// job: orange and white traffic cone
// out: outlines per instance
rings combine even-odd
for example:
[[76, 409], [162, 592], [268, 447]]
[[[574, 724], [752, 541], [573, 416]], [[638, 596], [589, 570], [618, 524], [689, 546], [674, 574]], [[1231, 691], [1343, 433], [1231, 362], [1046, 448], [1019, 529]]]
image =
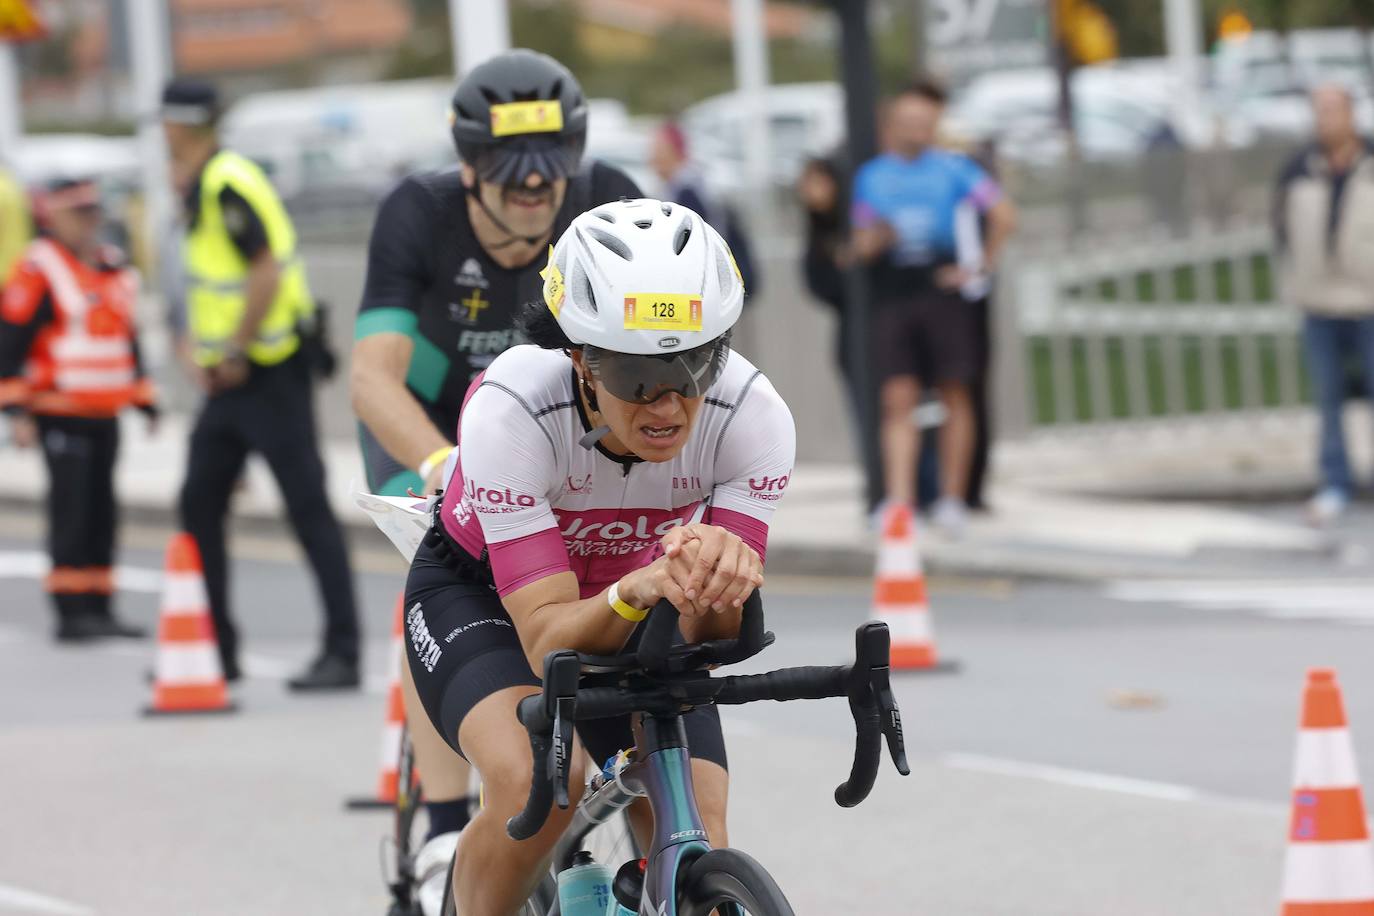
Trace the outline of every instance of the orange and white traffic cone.
[[1282, 916], [1374, 916], [1374, 850], [1371, 846], [1353, 748], [1335, 672], [1326, 668], [1309, 670], [1296, 753], [1292, 818], [1284, 873]]
[[178, 533], [169, 542], [166, 556], [154, 677], [154, 691], [151, 705], [144, 710], [148, 714], [226, 712], [234, 709], [227, 692], [206, 595], [201, 558], [194, 538], [186, 533]]
[[380, 747], [380, 769], [375, 796], [354, 798], [346, 800], [346, 808], [354, 810], [390, 807], [396, 802], [400, 777], [399, 762], [403, 731], [405, 727], [405, 711], [400, 678], [402, 661], [404, 657], [403, 636], [404, 594], [397, 597], [393, 637], [390, 648], [387, 696]]
[[910, 507], [902, 504], [892, 504], [883, 513], [881, 538], [878, 550], [874, 598], [874, 613], [876, 618], [887, 625], [891, 634], [891, 665], [894, 670], [949, 670], [956, 667], [953, 663], [938, 660], [931, 621], [926, 583], [917, 543], [914, 513]]

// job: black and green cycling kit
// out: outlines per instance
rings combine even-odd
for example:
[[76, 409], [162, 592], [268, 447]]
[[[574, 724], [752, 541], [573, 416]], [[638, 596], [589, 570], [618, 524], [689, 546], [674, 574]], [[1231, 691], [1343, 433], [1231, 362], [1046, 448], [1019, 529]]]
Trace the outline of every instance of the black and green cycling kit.
[[[499, 354], [520, 341], [512, 320], [519, 304], [540, 298], [545, 257], [538, 254], [528, 266], [512, 269], [499, 266], [479, 243], [469, 220], [466, 191], [456, 168], [411, 174], [389, 193], [377, 213], [369, 248], [366, 282], [355, 328], [355, 339], [388, 332], [407, 334], [415, 343], [405, 384], [438, 429], [450, 439], [456, 436], [460, 406], [470, 383]], [[625, 197], [638, 198], [642, 192], [628, 176], [608, 164], [589, 162], [571, 178], [551, 236], [557, 238], [577, 214], [597, 205]], [[423, 483], [416, 472], [390, 456], [362, 423], [360, 435], [369, 487], [374, 494], [403, 495], [408, 487], [419, 491]]]

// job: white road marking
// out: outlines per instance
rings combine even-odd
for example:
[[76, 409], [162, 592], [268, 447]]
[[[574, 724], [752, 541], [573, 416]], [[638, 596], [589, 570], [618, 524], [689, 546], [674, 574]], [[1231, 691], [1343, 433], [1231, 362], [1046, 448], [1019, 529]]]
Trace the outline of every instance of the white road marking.
[[1121, 581], [1110, 583], [1105, 587], [1105, 595], [1116, 600], [1144, 603], [1167, 603], [1198, 610], [1250, 613], [1273, 619], [1294, 620], [1319, 620], [1363, 626], [1374, 626], [1374, 580], [1359, 580], [1314, 582], [1310, 580], [1259, 580], [1203, 581], [1195, 580]]
[[1033, 779], [1063, 785], [1169, 801], [1197, 801], [1206, 797], [1204, 793], [1192, 787], [1059, 767], [962, 753], [952, 753], [941, 756], [943, 764], [955, 769]]
[[8, 885], [0, 884], [0, 909], [34, 913], [59, 914], [59, 916], [94, 916], [95, 911], [90, 908]]
[[[49, 572], [50, 564], [47, 555], [39, 551], [0, 551], [0, 578], [42, 579]], [[115, 570], [115, 583], [118, 590], [157, 594], [161, 588], [162, 575], [160, 571], [140, 567], [118, 566]]]

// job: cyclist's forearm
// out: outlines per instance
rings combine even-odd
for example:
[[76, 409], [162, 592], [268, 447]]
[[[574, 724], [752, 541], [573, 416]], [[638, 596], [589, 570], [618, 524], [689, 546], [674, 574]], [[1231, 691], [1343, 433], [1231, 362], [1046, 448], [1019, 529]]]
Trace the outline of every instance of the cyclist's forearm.
[[622, 617], [611, 609], [606, 589], [592, 597], [571, 602], [546, 604], [524, 615], [518, 621], [521, 641], [527, 648], [527, 655], [534, 673], [542, 675], [544, 658], [550, 652], [563, 649], [572, 649], [586, 654], [609, 655], [619, 653], [635, 629], [636, 623]]
[[352, 373], [352, 400], [355, 414], [387, 452], [407, 467], [414, 469], [437, 450], [453, 444], [452, 440], [435, 426], [419, 402], [401, 381], [382, 371], [355, 364]]

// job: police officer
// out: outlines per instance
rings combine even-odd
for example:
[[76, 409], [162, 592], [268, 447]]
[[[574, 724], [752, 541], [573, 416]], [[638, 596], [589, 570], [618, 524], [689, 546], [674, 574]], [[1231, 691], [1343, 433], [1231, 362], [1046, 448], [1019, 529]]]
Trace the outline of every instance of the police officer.
[[61, 179], [36, 196], [42, 234], [24, 248], [8, 280], [0, 307], [0, 404], [10, 416], [16, 442], [23, 447], [41, 443], [49, 478], [47, 503], [49, 555], [53, 564], [45, 585], [57, 612], [57, 640], [75, 642], [107, 637], [140, 637], [144, 630], [117, 622], [111, 608], [116, 519], [113, 475], [119, 439], [118, 413], [133, 405], [155, 418], [154, 392], [141, 364], [133, 320], [138, 280], [117, 248], [101, 244], [102, 212], [97, 184], [89, 180]]
[[[575, 77], [556, 59], [521, 48], [497, 56], [473, 69], [458, 85], [449, 112], [451, 130], [462, 165], [410, 175], [392, 190], [379, 209], [370, 241], [367, 279], [355, 331], [351, 384], [369, 482], [373, 492], [392, 495], [435, 490], [456, 437], [459, 411], [470, 382], [502, 351], [519, 342], [513, 319], [516, 306], [539, 298], [549, 246], [577, 214], [604, 202], [642, 195], [632, 180], [608, 164], [582, 161], [589, 110]], [[429, 839], [417, 859], [421, 904], [437, 909], [457, 833], [467, 822], [467, 767], [433, 727], [418, 700], [408, 666], [402, 665], [405, 703], [429, 813]]]
[[161, 116], [170, 153], [173, 184], [184, 200], [186, 232], [183, 255], [186, 284], [187, 338], [182, 348], [207, 399], [191, 436], [187, 473], [179, 501], [183, 525], [195, 538], [202, 552], [208, 596], [227, 680], [239, 677], [237, 633], [229, 613], [224, 522], [229, 499], [249, 453], [260, 452], [270, 466], [318, 584], [326, 614], [323, 649], [303, 674], [287, 683], [294, 690], [356, 688], [359, 683], [359, 635], [352, 578], [341, 529], [328, 503], [316, 433], [309, 362], [302, 350], [301, 324], [313, 320], [315, 307], [297, 251], [294, 228], [279, 198], [263, 172], [247, 158], [218, 147], [215, 127], [220, 108], [213, 85], [180, 79], [165, 87]]

